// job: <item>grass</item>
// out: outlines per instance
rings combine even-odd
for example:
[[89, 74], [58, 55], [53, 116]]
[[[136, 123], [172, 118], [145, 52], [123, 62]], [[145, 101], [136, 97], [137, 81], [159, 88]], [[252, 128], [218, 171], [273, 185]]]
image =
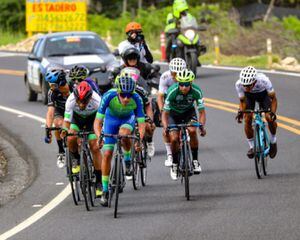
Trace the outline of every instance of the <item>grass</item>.
[[12, 33], [5, 31], [0, 30], [0, 46], [10, 44], [14, 44], [20, 41], [21, 40], [26, 38], [26, 35], [22, 33]]

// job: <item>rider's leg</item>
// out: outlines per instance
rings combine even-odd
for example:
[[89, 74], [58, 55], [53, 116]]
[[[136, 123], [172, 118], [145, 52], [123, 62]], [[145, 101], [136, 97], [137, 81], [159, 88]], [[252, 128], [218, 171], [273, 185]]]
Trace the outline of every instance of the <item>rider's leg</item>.
[[270, 140], [271, 144], [270, 145], [270, 149], [269, 154], [270, 158], [274, 158], [276, 156], [277, 152], [277, 141], [276, 136], [277, 126], [277, 122], [272, 120], [270, 114], [268, 113], [266, 113], [266, 119], [268, 123], [268, 125], [270, 132]]
[[195, 127], [190, 127], [189, 129], [188, 127], [190, 138], [190, 143], [193, 160], [193, 164], [194, 172], [195, 174], [199, 174], [202, 170], [200, 164], [198, 160], [198, 145], [197, 128]]
[[97, 187], [101, 187], [100, 186], [102, 182], [101, 166], [102, 156], [101, 151], [100, 153], [99, 148], [97, 140], [95, 135], [93, 134], [92, 133], [89, 137], [89, 143], [92, 155], [93, 155], [93, 161], [95, 170], [94, 171], [96, 178], [96, 183]]
[[180, 155], [180, 151], [179, 136], [179, 132], [178, 130], [174, 130], [169, 133], [170, 137], [171, 148], [172, 152], [173, 162], [172, 167], [170, 170], [170, 175], [173, 180], [177, 180], [177, 171]]
[[[75, 173], [79, 173], [80, 169], [79, 162], [80, 156], [78, 152], [77, 136], [70, 136], [67, 138], [67, 142], [70, 153], [70, 155], [72, 163], [72, 173], [77, 174]], [[76, 133], [77, 131], [71, 127], [70, 132], [71, 133]]]
[[254, 150], [253, 152], [254, 144], [254, 132], [252, 126], [252, 121], [253, 115], [250, 113], [246, 113], [244, 116], [244, 129], [247, 139], [248, 143], [250, 148], [247, 154], [247, 155], [249, 158], [253, 158], [254, 156]]
[[146, 122], [145, 137], [147, 143], [148, 151], [148, 155], [151, 157], [153, 157], [155, 153], [155, 148], [153, 140], [153, 136], [155, 128], [155, 125], [148, 122]]
[[[57, 142], [59, 153], [65, 153], [63, 145], [63, 140], [61, 139], [59, 131], [55, 131], [55, 135]], [[63, 117], [59, 116], [54, 118], [54, 122], [53, 122], [55, 127], [58, 128], [62, 127], [63, 123]]]
[[[121, 142], [123, 149], [124, 159], [126, 170], [126, 176], [128, 176], [128, 177], [132, 175], [131, 168], [131, 139], [129, 139], [123, 138]], [[120, 135], [130, 135], [132, 132], [132, 126], [127, 124], [123, 124], [120, 129], [119, 132]]]
[[111, 160], [112, 158], [114, 145], [112, 144], [104, 144], [103, 148], [104, 154], [103, 152], [103, 157], [101, 166], [102, 172], [102, 188], [103, 192], [100, 200], [100, 204], [105, 207], [108, 206], [108, 191], [109, 177], [111, 166]]
[[167, 153], [167, 159], [165, 161], [165, 166], [170, 167], [172, 166], [173, 159], [172, 154], [171, 148], [170, 137], [168, 131], [167, 133], [163, 132], [163, 138], [164, 140]]

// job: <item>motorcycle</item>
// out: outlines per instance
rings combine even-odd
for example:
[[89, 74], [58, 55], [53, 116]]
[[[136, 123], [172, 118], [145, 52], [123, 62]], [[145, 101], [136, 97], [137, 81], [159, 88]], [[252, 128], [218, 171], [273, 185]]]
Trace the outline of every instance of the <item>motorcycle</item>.
[[196, 75], [197, 73], [197, 66], [201, 66], [200, 61], [199, 63], [198, 57], [206, 53], [206, 46], [202, 44], [199, 35], [196, 31], [205, 31], [206, 28], [198, 26], [196, 19], [193, 16], [189, 15], [181, 18], [180, 23], [180, 29], [172, 29], [168, 31], [168, 34], [171, 35], [172, 42], [170, 58], [172, 59], [176, 57], [181, 57], [186, 61], [187, 65]]

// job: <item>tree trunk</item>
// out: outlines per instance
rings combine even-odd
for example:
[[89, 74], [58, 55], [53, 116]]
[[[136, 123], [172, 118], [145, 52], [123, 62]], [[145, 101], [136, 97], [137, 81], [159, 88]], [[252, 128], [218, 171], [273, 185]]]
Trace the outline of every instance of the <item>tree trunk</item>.
[[127, 0], [123, 0], [123, 12], [124, 14], [127, 10]]
[[263, 20], [265, 23], [267, 21], [274, 6], [274, 4], [275, 0], [271, 0], [266, 13]]
[[138, 9], [141, 9], [142, 8], [143, 0], [138, 0]]

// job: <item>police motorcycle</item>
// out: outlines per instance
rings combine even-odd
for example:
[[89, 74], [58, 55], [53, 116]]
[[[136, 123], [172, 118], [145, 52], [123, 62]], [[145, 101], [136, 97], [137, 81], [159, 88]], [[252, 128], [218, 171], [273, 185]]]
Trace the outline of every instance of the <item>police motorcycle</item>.
[[197, 66], [201, 66], [200, 61], [199, 63], [198, 57], [206, 53], [206, 46], [202, 44], [199, 36], [198, 31], [204, 31], [207, 29], [204, 27], [199, 27], [196, 20], [194, 16], [190, 15], [184, 16], [180, 19], [180, 28], [170, 29], [167, 33], [171, 35], [172, 42], [171, 51], [171, 59], [178, 57], [182, 58], [186, 61], [187, 65], [196, 75], [197, 73]]

